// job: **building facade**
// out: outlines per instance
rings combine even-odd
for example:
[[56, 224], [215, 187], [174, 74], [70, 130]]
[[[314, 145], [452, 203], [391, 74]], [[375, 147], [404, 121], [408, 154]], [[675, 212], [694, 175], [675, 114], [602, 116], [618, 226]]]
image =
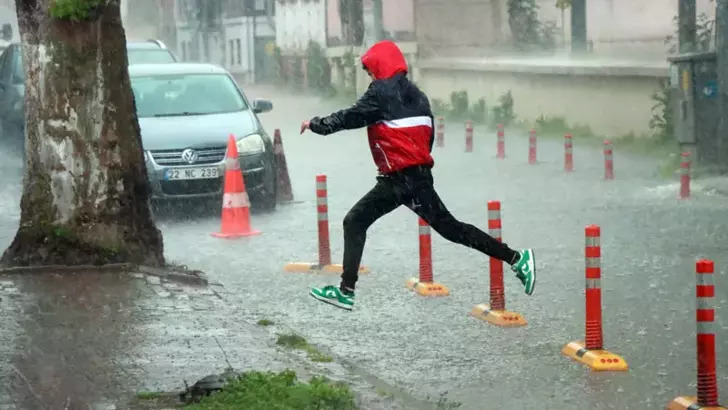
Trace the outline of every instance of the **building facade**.
[[[359, 91], [366, 87], [366, 78], [356, 61], [361, 55], [375, 40], [374, 29], [373, 4], [372, 0], [276, 0], [276, 42], [280, 55], [280, 64], [283, 75], [289, 77], [292, 72], [302, 72], [302, 82], [307, 83], [307, 57], [310, 42], [314, 43], [324, 51], [333, 84], [338, 87], [352, 87]], [[398, 43], [412, 65], [415, 61], [417, 53], [417, 45], [415, 40], [413, 0], [381, 0], [384, 36]]]
[[[415, 0], [415, 22], [417, 37], [423, 58], [456, 56], [469, 57], [497, 56], [511, 53], [511, 37], [506, 2], [502, 0]], [[591, 52], [594, 56], [624, 60], [635, 59], [640, 60], [665, 61], [670, 45], [665, 43], [665, 39], [676, 32], [677, 1], [653, 0], [601, 0], [587, 2], [587, 39]], [[555, 54], [567, 54], [570, 46], [570, 14], [568, 9], [562, 10], [555, 6], [555, 0], [537, 0], [539, 20], [552, 28], [557, 46]], [[704, 13], [709, 21], [715, 18], [715, 2], [711, 0], [695, 0], [699, 15]]]
[[202, 61], [214, 63], [226, 67], [240, 82], [249, 83], [268, 80], [274, 73], [274, 59], [273, 48], [275, 44], [275, 1], [266, 0], [174, 0], [174, 18], [176, 26], [176, 48], [178, 56], [184, 61]]

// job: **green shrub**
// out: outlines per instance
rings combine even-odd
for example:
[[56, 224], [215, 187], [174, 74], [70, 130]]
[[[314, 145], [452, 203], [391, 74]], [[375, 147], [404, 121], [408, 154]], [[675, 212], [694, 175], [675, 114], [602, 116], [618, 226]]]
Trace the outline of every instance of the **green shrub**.
[[505, 126], [510, 125], [515, 119], [513, 107], [514, 107], [514, 102], [511, 90], [508, 90], [507, 92], [501, 95], [498, 99], [499, 105], [492, 108], [492, 121], [496, 124], [502, 124]]
[[436, 98], [431, 99], [431, 109], [434, 115], [446, 117], [447, 119], [457, 121], [470, 120], [476, 123], [486, 123], [488, 115], [487, 114], [486, 103], [484, 98], [478, 99], [471, 107], [467, 91], [463, 90], [450, 93], [450, 104], [444, 101]]

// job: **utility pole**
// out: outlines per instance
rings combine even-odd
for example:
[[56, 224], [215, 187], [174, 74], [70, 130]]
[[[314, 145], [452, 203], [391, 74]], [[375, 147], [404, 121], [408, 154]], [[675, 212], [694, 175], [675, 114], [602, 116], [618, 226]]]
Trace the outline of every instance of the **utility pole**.
[[372, 6], [373, 20], [374, 38], [376, 42], [380, 41], [384, 39], [383, 14], [382, 0], [372, 0]]
[[679, 53], [686, 53], [696, 50], [696, 4], [695, 0], [679, 0], [678, 13], [678, 21]]
[[587, 35], [586, 12], [586, 0], [571, 0], [571, 50], [572, 54], [581, 54], [586, 52], [587, 48]]
[[728, 52], [728, 0], [717, 0], [716, 19], [716, 44], [717, 66], [718, 85], [720, 106], [720, 121], [719, 132], [717, 136], [718, 158], [724, 158], [720, 168], [728, 169], [728, 92]]

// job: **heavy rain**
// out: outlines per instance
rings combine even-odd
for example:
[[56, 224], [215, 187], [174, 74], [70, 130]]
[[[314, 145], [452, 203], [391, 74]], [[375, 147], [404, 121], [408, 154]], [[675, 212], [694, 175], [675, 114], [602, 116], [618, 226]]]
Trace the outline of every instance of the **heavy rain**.
[[[113, 0], [108, 2], [71, 0], [0, 1], [0, 244], [0, 409], [447, 409], [690, 409], [728, 407], [728, 94], [728, 2], [721, 0], [287, 0]], [[501, 239], [517, 257], [504, 262], [479, 251], [496, 249], [480, 231]], [[352, 273], [364, 230], [366, 237], [358, 282], [340, 279], [341, 264]], [[401, 54], [364, 57], [379, 41], [392, 41]], [[375, 185], [391, 199], [354, 207]], [[453, 219], [432, 198], [427, 180], [430, 155], [434, 189]], [[295, 373], [296, 383], [275, 384]], [[344, 260], [345, 228], [349, 255]]]

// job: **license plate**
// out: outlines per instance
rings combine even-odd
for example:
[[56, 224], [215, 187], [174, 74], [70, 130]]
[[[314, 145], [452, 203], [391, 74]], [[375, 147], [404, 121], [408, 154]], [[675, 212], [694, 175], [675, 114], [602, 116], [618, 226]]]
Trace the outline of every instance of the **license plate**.
[[164, 176], [165, 180], [182, 180], [205, 179], [212, 179], [217, 178], [221, 175], [218, 167], [202, 167], [200, 168], [189, 168], [167, 169]]

